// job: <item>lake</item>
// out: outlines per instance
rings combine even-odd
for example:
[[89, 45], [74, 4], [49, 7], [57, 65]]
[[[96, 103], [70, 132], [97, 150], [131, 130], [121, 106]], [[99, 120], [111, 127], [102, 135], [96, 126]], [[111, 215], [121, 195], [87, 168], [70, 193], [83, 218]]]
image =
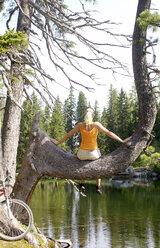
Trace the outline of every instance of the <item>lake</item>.
[[160, 248], [160, 182], [143, 183], [128, 181], [111, 181], [104, 179], [106, 180], [102, 180], [102, 188], [103, 194], [101, 195], [96, 194], [96, 190], [95, 181], [85, 181], [86, 192], [87, 197], [83, 197], [76, 191], [72, 185], [63, 180], [58, 180], [49, 182], [45, 181], [39, 182], [34, 193], [30, 206], [31, 206], [34, 216], [35, 222], [44, 234], [55, 239], [70, 239], [73, 245], [73, 248]]

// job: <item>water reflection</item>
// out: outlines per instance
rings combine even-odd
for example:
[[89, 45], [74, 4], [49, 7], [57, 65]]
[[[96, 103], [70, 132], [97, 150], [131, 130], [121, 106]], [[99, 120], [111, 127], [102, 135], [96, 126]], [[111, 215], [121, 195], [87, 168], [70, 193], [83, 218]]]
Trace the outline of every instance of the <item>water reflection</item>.
[[132, 248], [139, 247], [156, 248], [160, 247], [160, 217], [159, 213], [160, 199], [160, 187], [156, 182], [153, 184], [148, 184], [145, 186], [135, 183], [129, 181], [124, 183], [121, 181], [110, 182], [105, 180], [102, 181], [103, 187], [103, 195], [96, 195], [95, 182], [86, 183], [87, 198], [82, 197], [73, 187], [64, 181], [48, 182], [43, 182], [39, 183], [35, 191], [32, 199], [31, 206], [34, 215], [35, 221], [45, 235], [58, 239], [71, 239], [74, 248]]

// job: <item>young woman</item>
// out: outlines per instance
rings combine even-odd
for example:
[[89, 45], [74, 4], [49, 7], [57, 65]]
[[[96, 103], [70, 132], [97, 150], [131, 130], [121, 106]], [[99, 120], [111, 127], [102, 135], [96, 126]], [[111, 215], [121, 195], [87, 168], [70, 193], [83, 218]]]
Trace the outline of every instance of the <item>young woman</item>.
[[[64, 142], [71, 137], [80, 130], [81, 136], [81, 142], [80, 147], [78, 151], [77, 156], [80, 160], [94, 160], [98, 159], [101, 155], [97, 142], [98, 131], [100, 131], [104, 133], [111, 138], [118, 141], [122, 143], [126, 143], [130, 138], [130, 137], [124, 140], [123, 140], [115, 134], [104, 127], [101, 123], [97, 122], [93, 122], [94, 115], [94, 111], [90, 108], [87, 108], [87, 109], [84, 115], [84, 122], [80, 122], [68, 133], [59, 141], [54, 140], [56, 139], [51, 138], [51, 140], [54, 144], [58, 145]], [[100, 194], [101, 194], [101, 179], [96, 179], [96, 192]], [[85, 190], [84, 184], [84, 180], [81, 180], [80, 186], [80, 190]]]

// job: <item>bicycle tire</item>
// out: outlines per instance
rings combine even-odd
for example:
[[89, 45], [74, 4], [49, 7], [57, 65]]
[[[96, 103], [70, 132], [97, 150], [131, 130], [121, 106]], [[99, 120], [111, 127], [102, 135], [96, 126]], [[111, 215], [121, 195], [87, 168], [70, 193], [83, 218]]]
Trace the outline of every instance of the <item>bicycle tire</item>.
[[[32, 212], [30, 208], [27, 204], [20, 200], [16, 199], [9, 199], [9, 203], [11, 212], [11, 214], [15, 217], [10, 220], [11, 222], [9, 226], [9, 228], [0, 223], [0, 238], [9, 241], [14, 241], [19, 240], [25, 237], [30, 230], [32, 226], [33, 220], [33, 216]], [[15, 227], [15, 218], [18, 222], [19, 226], [19, 228]], [[13, 226], [12, 228], [12, 223], [14, 220]]]

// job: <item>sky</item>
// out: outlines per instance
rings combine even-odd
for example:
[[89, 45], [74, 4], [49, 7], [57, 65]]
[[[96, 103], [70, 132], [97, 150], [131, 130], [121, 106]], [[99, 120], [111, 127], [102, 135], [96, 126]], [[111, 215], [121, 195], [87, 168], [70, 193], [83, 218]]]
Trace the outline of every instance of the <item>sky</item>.
[[[127, 65], [129, 69], [130, 75], [129, 77], [123, 76], [118, 75], [114, 78], [111, 72], [106, 70], [107, 71], [99, 72], [97, 69], [98, 77], [99, 75], [104, 86], [95, 86], [95, 91], [91, 93], [83, 90], [91, 104], [94, 105], [95, 100], [97, 100], [99, 104], [101, 110], [107, 106], [108, 96], [111, 83], [119, 92], [122, 87], [127, 93], [129, 93], [134, 84], [134, 81], [132, 67], [132, 51], [131, 47], [127, 49], [121, 48], [116, 49], [114, 48], [110, 48], [111, 50], [110, 52], [118, 59], [123, 62]], [[93, 5], [89, 4], [87, 6], [88, 9], [95, 9], [100, 13], [96, 15], [98, 18], [102, 18], [106, 20], [110, 20], [117, 23], [122, 23], [113, 30], [115, 33], [119, 33], [123, 34], [132, 35], [134, 28], [135, 19], [137, 10], [138, 0], [97, 0], [96, 4]], [[66, 0], [66, 2], [70, 8], [76, 11], [78, 7], [78, 0]], [[152, 8], [160, 10], [160, 0], [152, 0]], [[94, 34], [90, 34], [93, 39], [95, 39]]]
[[[97, 100], [101, 111], [107, 106], [107, 102], [109, 89], [111, 84], [119, 91], [122, 87], [128, 93], [133, 85], [134, 80], [132, 74], [132, 61], [131, 52], [132, 54], [131, 48], [110, 48], [110, 54], [114, 56], [119, 60], [127, 64], [130, 71], [130, 76], [113, 76], [111, 71], [105, 70], [100, 70], [96, 69], [96, 73], [98, 78], [99, 78], [98, 82], [104, 86], [98, 86], [92, 83], [95, 89], [92, 93], [80, 87], [75, 87], [84, 92], [88, 100], [91, 104], [93, 108], [96, 99]], [[94, 4], [85, 4], [85, 8], [91, 10], [95, 10], [100, 13], [95, 14], [96, 18], [106, 20], [110, 20], [117, 23], [121, 23], [120, 25], [116, 25], [114, 28], [111, 26], [112, 32], [130, 35], [134, 32], [133, 31], [134, 25], [138, 0], [99, 0]], [[76, 11], [81, 8], [78, 0], [65, 0], [66, 4], [68, 5], [71, 10]], [[57, 94], [66, 99], [68, 95], [68, 90], [62, 89], [56, 85], [56, 89], [54, 88], [55, 93], [57, 90]], [[90, 38], [94, 41], [95, 39], [102, 38], [99, 41], [103, 42], [104, 37], [95, 37], [95, 34], [89, 32], [88, 34]], [[79, 91], [75, 91], [75, 94], [78, 95]], [[61, 92], [63, 91], [63, 97]], [[67, 84], [65, 82], [65, 87]]]
[[[103, 70], [93, 69], [93, 73], [95, 73], [99, 79], [98, 82], [104, 85], [98, 86], [92, 82], [91, 86], [92, 86], [96, 89], [92, 92], [90, 92], [81, 87], [74, 86], [78, 89], [74, 91], [77, 98], [80, 90], [84, 92], [92, 106], [92, 108], [97, 99], [101, 111], [107, 106], [108, 96], [111, 83], [119, 92], [122, 87], [128, 94], [134, 84], [134, 81], [132, 69], [132, 52], [131, 48], [111, 48], [110, 46], [109, 50], [110, 54], [114, 56], [119, 60], [127, 65], [129, 69], [130, 76], [124, 76], [116, 75], [116, 77], [113, 76], [111, 71]], [[135, 20], [137, 8], [138, 0], [97, 0], [95, 4], [88, 4], [83, 0], [86, 9], [98, 11], [93, 16], [101, 20], [111, 20], [112, 22], [121, 23], [120, 25], [116, 25], [114, 29], [111, 25], [111, 31], [115, 33], [119, 33], [127, 35], [132, 35], [134, 27]], [[50, 88], [55, 98], [58, 94], [63, 102], [68, 97], [70, 85], [61, 74], [62, 73], [57, 73], [57, 76], [56, 76], [60, 83], [64, 85], [64, 88], [56, 84]], [[75, 11], [80, 10], [79, 0], [64, 0], [71, 10]], [[45, 50], [42, 57], [42, 62], [44, 59], [44, 65], [46, 69], [51, 74], [55, 73], [53, 66], [49, 66], [46, 57]], [[103, 42], [104, 37], [102, 36], [97, 37], [95, 33], [88, 31], [87, 35], [90, 39]], [[77, 73], [76, 74], [71, 68], [69, 72], [74, 78], [79, 78], [83, 83], [84, 78]], [[160, 0], [152, 0], [152, 6], [157, 9], [160, 9]], [[92, 67], [87, 67], [88, 71], [92, 72]], [[78, 47], [79, 50], [82, 50], [82, 47]], [[85, 66], [85, 64], [82, 65]]]

